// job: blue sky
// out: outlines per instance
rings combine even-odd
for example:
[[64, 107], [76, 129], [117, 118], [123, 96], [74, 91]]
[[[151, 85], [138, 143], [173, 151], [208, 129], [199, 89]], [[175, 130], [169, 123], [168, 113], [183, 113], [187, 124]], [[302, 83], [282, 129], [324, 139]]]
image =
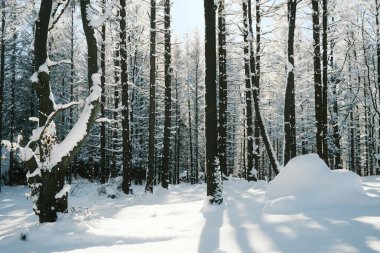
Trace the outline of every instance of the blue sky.
[[197, 27], [200, 31], [200, 34], [203, 34], [204, 28], [203, 29], [204, 23], [203, 0], [174, 0], [172, 8], [172, 22], [173, 34], [181, 38], [183, 38], [186, 33], [190, 33], [192, 31]]

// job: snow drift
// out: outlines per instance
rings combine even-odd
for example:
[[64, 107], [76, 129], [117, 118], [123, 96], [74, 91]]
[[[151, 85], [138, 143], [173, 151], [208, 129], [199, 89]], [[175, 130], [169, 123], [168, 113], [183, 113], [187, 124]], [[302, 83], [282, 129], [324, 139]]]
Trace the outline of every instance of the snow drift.
[[279, 174], [268, 186], [265, 196], [266, 203], [263, 210], [270, 213], [294, 213], [309, 209], [315, 209], [344, 206], [350, 206], [377, 205], [376, 200], [366, 194], [362, 186], [361, 178], [356, 174], [350, 171], [344, 170], [331, 170], [319, 156], [315, 154], [310, 154], [297, 157], [293, 159], [283, 168]]

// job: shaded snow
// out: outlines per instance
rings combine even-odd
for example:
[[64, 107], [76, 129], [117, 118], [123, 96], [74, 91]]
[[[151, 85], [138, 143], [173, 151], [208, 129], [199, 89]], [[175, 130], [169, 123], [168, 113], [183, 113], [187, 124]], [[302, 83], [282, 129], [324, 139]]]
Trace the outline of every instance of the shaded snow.
[[[0, 196], [0, 248], [2, 253], [45, 252], [89, 252], [116, 253], [120, 252], [147, 253], [151, 252], [184, 253], [211, 253], [215, 252], [242, 253], [258, 252], [262, 253], [283, 252], [293, 253], [318, 252], [380, 252], [380, 206], [356, 206], [349, 208], [337, 204], [332, 208], [316, 209], [290, 214], [283, 213], [273, 214], [262, 211], [266, 201], [264, 197], [267, 186], [265, 182], [256, 183], [230, 178], [224, 183], [223, 206], [209, 206], [205, 197], [206, 185], [196, 185], [182, 184], [178, 186], [170, 186], [169, 190], [157, 187], [154, 195], [144, 193], [144, 186], [133, 186], [134, 195], [126, 196], [114, 186], [114, 190], [119, 192], [119, 197], [114, 200], [98, 194], [99, 185], [90, 183], [84, 180], [74, 181], [70, 190], [68, 214], [60, 215], [58, 222], [51, 224], [38, 224], [38, 218], [32, 213], [30, 201], [25, 199], [26, 187], [5, 187]], [[367, 194], [371, 193], [376, 200], [380, 201], [380, 177], [363, 178], [362, 184]], [[27, 234], [26, 242], [19, 239], [22, 232]]]

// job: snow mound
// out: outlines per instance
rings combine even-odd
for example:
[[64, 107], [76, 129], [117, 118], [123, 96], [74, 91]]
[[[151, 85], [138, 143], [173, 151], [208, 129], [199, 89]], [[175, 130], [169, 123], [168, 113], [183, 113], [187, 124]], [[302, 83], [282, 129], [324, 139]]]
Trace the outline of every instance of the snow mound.
[[376, 199], [369, 197], [365, 192], [362, 186], [361, 178], [356, 174], [350, 171], [344, 170], [331, 170], [317, 154], [310, 154], [297, 157], [293, 159], [283, 168], [279, 174], [268, 186], [265, 196], [266, 203], [263, 210], [270, 213], [296, 213], [304, 210], [325, 208], [369, 205], [371, 206], [376, 205]]

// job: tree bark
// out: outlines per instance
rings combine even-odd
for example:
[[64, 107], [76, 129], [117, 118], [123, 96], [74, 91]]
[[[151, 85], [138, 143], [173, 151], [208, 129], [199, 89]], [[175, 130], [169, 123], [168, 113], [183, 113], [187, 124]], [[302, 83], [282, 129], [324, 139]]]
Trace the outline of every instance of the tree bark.
[[284, 166], [289, 162], [290, 159], [295, 158], [297, 149], [296, 144], [296, 135], [295, 100], [295, 93], [294, 70], [294, 34], [295, 30], [296, 10], [297, 2], [294, 0], [288, 0], [288, 21], [289, 25], [288, 36], [288, 53], [287, 76], [287, 82], [285, 94], [284, 117], [285, 148], [284, 151]]
[[165, 116], [164, 125], [163, 148], [162, 171], [162, 177], [161, 179], [162, 187], [168, 189], [169, 179], [170, 153], [170, 144], [171, 122], [171, 90], [172, 92], [171, 83], [172, 79], [171, 77], [172, 73], [171, 62], [171, 41], [170, 6], [170, 0], [165, 0], [164, 5], [164, 13], [165, 11], [164, 19], [165, 33], [164, 37], [165, 41], [165, 51], [164, 55], [165, 61]]
[[[247, 148], [247, 179], [252, 178], [252, 175], [249, 175], [249, 172], [254, 168], [253, 159], [254, 148], [253, 135], [253, 123], [252, 100], [252, 87], [251, 72], [251, 68], [252, 64], [250, 64], [252, 59], [250, 53], [250, 46], [253, 44], [248, 41], [249, 36], [249, 31], [248, 4], [247, 0], [244, 0], [242, 4], [243, 12], [243, 22], [244, 28], [243, 32], [244, 46], [244, 52], [245, 74], [245, 82], [246, 116], [246, 126]], [[256, 176], [253, 176], [253, 179], [256, 180]]]
[[215, 6], [213, 0], [204, 0], [205, 28], [205, 73], [206, 95], [206, 119], [205, 123], [206, 137], [206, 158], [207, 180], [207, 197], [208, 195], [210, 204], [221, 204], [223, 201], [221, 185], [221, 177], [218, 159], [217, 144], [217, 114], [216, 77], [216, 37]]
[[220, 167], [223, 177], [228, 177], [227, 164], [227, 156], [226, 158], [227, 150], [227, 92], [228, 85], [227, 80], [227, 70], [226, 59], [227, 55], [226, 44], [226, 31], [225, 8], [225, 0], [219, 0], [218, 11], [218, 43], [219, 51], [218, 49], [219, 57], [219, 127], [218, 131], [219, 135], [218, 142], [218, 148]]
[[[17, 55], [16, 57], [17, 52], [16, 48], [17, 44], [17, 36], [16, 31], [13, 31], [13, 44], [11, 62], [12, 75], [11, 76], [11, 108], [10, 117], [10, 140], [12, 144], [15, 141], [15, 95], [16, 75], [16, 65]], [[11, 186], [14, 182], [13, 183], [14, 178], [13, 174], [14, 170], [14, 154], [13, 145], [12, 145], [12, 149], [10, 150], [9, 165], [9, 172], [8, 170], [9, 178], [9, 183]]]
[[[6, 25], [5, 16], [5, 0], [1, 0], [2, 14], [2, 18], [1, 22], [2, 22], [1, 28], [0, 47], [1, 52], [0, 55], [0, 129], [4, 129], [3, 128], [3, 104], [4, 98], [3, 100], [4, 94], [4, 84], [5, 76], [4, 78], [5, 72], [5, 42], [4, 38], [5, 32], [5, 23]], [[0, 193], [1, 191], [1, 184], [2, 166], [2, 162], [1, 164], [2, 159], [0, 159]], [[0, 155], [2, 154], [3, 150], [3, 145], [0, 145]], [[2, 131], [0, 130], [0, 140], [4, 139], [3, 138]]]
[[323, 151], [322, 158], [329, 167], [329, 163], [328, 140], [328, 122], [327, 118], [328, 116], [328, 101], [327, 97], [328, 77], [328, 52], [327, 31], [327, 27], [328, 23], [327, 16], [328, 18], [327, 9], [327, 0], [322, 0], [323, 10], [323, 15], [322, 19], [323, 21], [322, 44], [322, 48], [323, 52], [322, 55], [323, 77], [322, 99], [323, 97], [322, 118], [321, 116], [323, 124], [322, 127], [322, 149]]
[[315, 100], [315, 108], [316, 130], [317, 128], [316, 137], [316, 141], [317, 153], [319, 157], [323, 159], [323, 135], [322, 137], [323, 130], [322, 107], [323, 109], [322, 86], [321, 59], [320, 50], [320, 28], [319, 19], [320, 15], [319, 8], [319, 0], [312, 0], [312, 6], [313, 12], [312, 16], [313, 24], [313, 41], [314, 53], [313, 57], [314, 67], [314, 78]]
[[155, 171], [155, 123], [156, 119], [155, 114], [155, 98], [156, 94], [155, 90], [156, 82], [156, 55], [155, 57], [156, 51], [156, 0], [151, 0], [150, 26], [150, 94], [149, 117], [149, 135], [148, 168], [147, 179], [145, 191], [148, 192], [153, 193], [153, 187]]
[[[105, 111], [106, 101], [105, 77], [106, 73], [106, 59], [105, 50], [106, 44], [105, 46], [106, 40], [106, 22], [104, 21], [102, 25], [101, 34], [102, 41], [101, 44], [101, 73], [102, 71], [101, 80], [101, 87], [102, 91], [101, 102], [101, 106], [100, 113], [102, 118], [106, 117]], [[103, 184], [106, 182], [106, 128], [105, 123], [103, 120], [100, 125], [100, 183]], [[102, 0], [102, 11], [103, 17], [105, 14], [106, 6], [106, 1]]]
[[[260, 4], [260, 0], [256, 0], [256, 59], [255, 64], [256, 62], [255, 71], [256, 76], [255, 81], [255, 90], [257, 90], [257, 95], [258, 101], [260, 98], [260, 90], [261, 68], [261, 31], [261, 17]], [[254, 155], [254, 165], [258, 172], [258, 180], [265, 180], [264, 174], [260, 165], [260, 131], [259, 116], [255, 112], [254, 131], [255, 150]]]
[[122, 188], [124, 193], [127, 194], [131, 193], [131, 161], [132, 155], [131, 151], [130, 134], [129, 109], [129, 97], [128, 82], [127, 59], [127, 53], [126, 30], [126, 0], [120, 0], [120, 51], [120, 55], [121, 59], [120, 61], [121, 73], [122, 101], [123, 110], [122, 111], [122, 122], [123, 154], [123, 179]]
[[[63, 142], [68, 138], [68, 142], [59, 145], [55, 144], [55, 129], [53, 118], [60, 110], [58, 109], [54, 111], [52, 97], [50, 96], [49, 72], [44, 68], [40, 68], [47, 60], [47, 56], [46, 45], [52, 6], [52, 0], [42, 0], [39, 14], [39, 18], [36, 22], [35, 45], [35, 60], [34, 62], [38, 79], [33, 83], [40, 105], [47, 102], [44, 106], [40, 107], [40, 121], [44, 127], [44, 131], [41, 134], [39, 142], [40, 148], [39, 160], [35, 154], [25, 159], [26, 164], [28, 168], [28, 182], [31, 189], [31, 195], [35, 204], [34, 209], [39, 218], [40, 223], [49, 222], [55, 222], [57, 218], [57, 212], [63, 212], [67, 210], [67, 192], [60, 197], [56, 195], [63, 189], [62, 180], [67, 170], [69, 164], [84, 142], [95, 120], [100, 108], [100, 104], [98, 94], [100, 89], [98, 81], [92, 86], [93, 82], [98, 79], [93, 75], [97, 72], [90, 72], [89, 76], [94, 77], [94, 80], [90, 77], [89, 82], [92, 87], [90, 95], [87, 99], [84, 108], [84, 113], [79, 117], [83, 117], [78, 122], [78, 127], [86, 133], [79, 138], [77, 134], [78, 129], [73, 128]], [[82, 21], [89, 49], [88, 53], [91, 60], [96, 62], [89, 62], [88, 67], [90, 71], [92, 65], [97, 71], [97, 57], [96, 42], [93, 29], [89, 24], [86, 10], [89, 0], [81, 0]], [[32, 147], [28, 144], [25, 148], [31, 152]], [[74, 135], [76, 138], [76, 143], [70, 142]]]

